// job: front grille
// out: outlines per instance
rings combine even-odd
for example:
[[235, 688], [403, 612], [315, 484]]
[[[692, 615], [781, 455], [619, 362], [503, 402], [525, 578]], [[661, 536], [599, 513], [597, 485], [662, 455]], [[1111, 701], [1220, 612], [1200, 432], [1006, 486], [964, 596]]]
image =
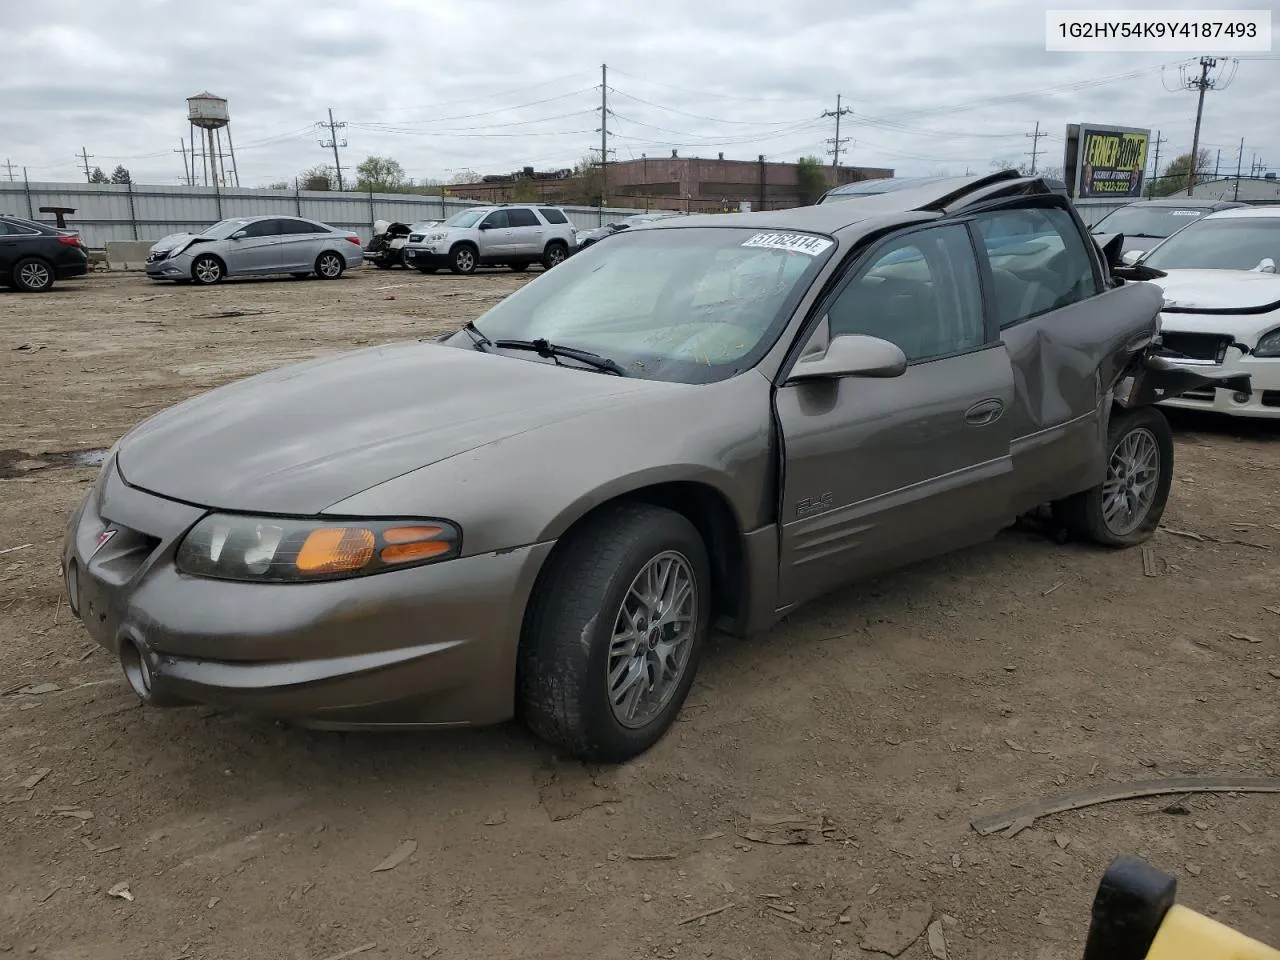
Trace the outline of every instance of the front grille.
[[1224, 360], [1227, 349], [1233, 341], [1233, 337], [1210, 334], [1175, 332], [1163, 332], [1161, 336], [1162, 342], [1162, 352], [1174, 359], [1190, 359], [1220, 363]]
[[419, 243], [423, 241], [426, 235], [423, 234], [410, 234], [407, 240], [411, 243]]

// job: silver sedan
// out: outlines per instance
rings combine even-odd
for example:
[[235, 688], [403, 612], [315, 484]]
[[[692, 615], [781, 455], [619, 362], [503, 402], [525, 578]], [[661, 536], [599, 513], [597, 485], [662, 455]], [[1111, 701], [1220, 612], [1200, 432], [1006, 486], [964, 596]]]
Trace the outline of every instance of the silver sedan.
[[210, 285], [229, 277], [280, 274], [290, 274], [300, 278], [315, 274], [323, 279], [337, 279], [345, 270], [359, 267], [363, 261], [362, 240], [353, 232], [339, 229], [320, 222], [296, 217], [261, 216], [233, 218], [221, 221], [200, 234], [183, 238], [168, 251], [155, 251], [155, 256], [148, 259], [147, 274], [153, 279]]

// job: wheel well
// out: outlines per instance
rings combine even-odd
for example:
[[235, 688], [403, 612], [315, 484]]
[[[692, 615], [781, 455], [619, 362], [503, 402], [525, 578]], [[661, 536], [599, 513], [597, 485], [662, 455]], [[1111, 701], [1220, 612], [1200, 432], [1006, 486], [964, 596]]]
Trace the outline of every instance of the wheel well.
[[454, 254], [460, 247], [467, 247], [474, 251], [479, 251], [475, 243], [469, 240], [458, 240], [450, 247], [450, 255]]
[[713, 623], [721, 617], [737, 620], [744, 600], [745, 558], [740, 528], [728, 500], [715, 488], [699, 482], [667, 482], [632, 490], [595, 507], [574, 522], [560, 539], [564, 540], [576, 528], [602, 508], [621, 502], [644, 503], [669, 509], [682, 515], [697, 529], [707, 549], [712, 575]]
[[543, 250], [549, 249], [554, 246], [559, 246], [564, 247], [567, 251], [568, 245], [563, 239], [555, 238], [547, 242]]
[[192, 262], [192, 268], [194, 271], [194, 266], [197, 261], [204, 257], [208, 257], [217, 261], [220, 265], [225, 275], [226, 272], [226, 265], [224, 259], [215, 253], [209, 252], [202, 252], [193, 257]]

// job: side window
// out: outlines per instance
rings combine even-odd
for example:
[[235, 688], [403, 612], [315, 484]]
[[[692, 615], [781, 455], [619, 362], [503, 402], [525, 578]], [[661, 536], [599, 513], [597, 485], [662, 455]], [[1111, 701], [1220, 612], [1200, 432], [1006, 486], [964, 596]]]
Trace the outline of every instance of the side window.
[[294, 219], [283, 219], [278, 222], [280, 226], [279, 233], [286, 235], [305, 235], [318, 234], [324, 232], [319, 226], [305, 221]]
[[1066, 211], [1054, 207], [996, 211], [977, 215], [974, 224], [985, 248], [992, 272], [999, 323], [1002, 329], [1050, 311], [1062, 308], [1096, 295], [1099, 289], [1089, 251], [1074, 221]]
[[508, 223], [507, 225], [511, 227], [536, 227], [541, 225], [532, 210], [524, 208], [513, 208], [507, 211]]
[[258, 238], [278, 235], [279, 230], [280, 221], [273, 219], [267, 219], [250, 223], [244, 227], [245, 235], [246, 238]]
[[568, 220], [563, 212], [554, 208], [541, 208], [539, 211], [546, 222], [550, 224], [566, 224]]
[[986, 342], [982, 300], [977, 263], [967, 229], [958, 223], [918, 230], [892, 241], [874, 252], [871, 261], [857, 272], [828, 307], [830, 335], [865, 334], [897, 343], [911, 362], [919, 362], [980, 347]]
[[505, 210], [499, 210], [491, 213], [484, 218], [483, 225], [489, 228], [505, 228], [509, 225], [508, 218], [508, 212]]
[[23, 226], [18, 224], [0, 220], [0, 236], [6, 235], [21, 236], [31, 236], [38, 235], [38, 231]]

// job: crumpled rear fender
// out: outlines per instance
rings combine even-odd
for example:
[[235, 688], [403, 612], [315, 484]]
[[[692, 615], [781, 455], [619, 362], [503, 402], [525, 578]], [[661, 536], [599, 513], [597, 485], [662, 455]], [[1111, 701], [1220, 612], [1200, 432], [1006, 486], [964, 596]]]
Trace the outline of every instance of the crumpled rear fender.
[[1121, 407], [1127, 409], [1150, 405], [1178, 397], [1189, 391], [1209, 386], [1244, 392], [1251, 392], [1251, 379], [1249, 375], [1228, 372], [1208, 367], [1179, 363], [1149, 350], [1136, 355], [1115, 387], [1114, 398]]

